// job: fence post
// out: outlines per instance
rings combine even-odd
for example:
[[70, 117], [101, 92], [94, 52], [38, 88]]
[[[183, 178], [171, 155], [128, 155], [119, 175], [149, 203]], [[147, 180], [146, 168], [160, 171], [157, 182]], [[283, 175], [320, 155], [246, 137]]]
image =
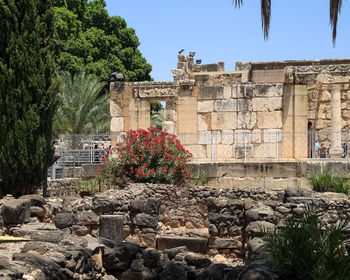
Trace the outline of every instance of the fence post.
[[244, 142], [243, 140], [244, 144], [244, 163], [246, 163], [247, 159], [247, 154], [246, 139], [246, 132], [243, 132], [243, 138]]

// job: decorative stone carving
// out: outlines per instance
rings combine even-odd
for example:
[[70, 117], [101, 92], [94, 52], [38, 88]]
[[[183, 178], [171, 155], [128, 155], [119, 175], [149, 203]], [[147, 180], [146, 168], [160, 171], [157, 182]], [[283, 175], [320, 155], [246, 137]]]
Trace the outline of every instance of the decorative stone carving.
[[292, 68], [294, 72], [303, 73], [322, 73], [320, 72], [332, 73], [349, 72], [350, 70], [350, 65], [348, 64], [339, 64], [337, 65], [318, 65], [298, 66], [293, 66], [289, 67]]
[[141, 82], [139, 83], [134, 83], [134, 91], [135, 97], [144, 98], [154, 98], [173, 97], [177, 97], [178, 95], [178, 84], [175, 82]]

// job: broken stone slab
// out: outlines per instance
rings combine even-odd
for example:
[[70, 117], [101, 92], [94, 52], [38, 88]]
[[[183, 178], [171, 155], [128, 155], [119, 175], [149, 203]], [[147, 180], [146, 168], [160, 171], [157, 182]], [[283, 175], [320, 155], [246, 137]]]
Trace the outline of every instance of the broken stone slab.
[[108, 239], [115, 241], [122, 241], [123, 239], [123, 216], [121, 215], [102, 215], [100, 216], [99, 227], [99, 236]]
[[164, 250], [182, 246], [186, 246], [189, 251], [200, 253], [204, 253], [206, 251], [208, 243], [208, 239], [206, 238], [200, 237], [196, 237], [174, 236], [157, 236], [157, 249], [162, 250]]

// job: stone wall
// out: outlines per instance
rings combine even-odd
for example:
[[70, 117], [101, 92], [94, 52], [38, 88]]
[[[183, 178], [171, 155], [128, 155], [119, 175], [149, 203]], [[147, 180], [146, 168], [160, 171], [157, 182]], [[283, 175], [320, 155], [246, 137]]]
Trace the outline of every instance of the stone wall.
[[[143, 82], [131, 83], [115, 82], [110, 84], [111, 96], [111, 134], [139, 128], [148, 128], [150, 124], [150, 101], [166, 101], [165, 118], [162, 129], [177, 134], [187, 149], [191, 151], [195, 159], [210, 160], [272, 159], [293, 158], [297, 159], [310, 157], [311, 140], [308, 136], [308, 127], [321, 133], [339, 126], [331, 126], [331, 92], [337, 87], [341, 91], [342, 105], [341, 111], [342, 119], [341, 129], [349, 129], [350, 116], [347, 107], [350, 98], [348, 94], [350, 71], [350, 60], [293, 61], [261, 63], [236, 63], [236, 71], [224, 71], [224, 63], [199, 65], [195, 65], [192, 58], [179, 54], [177, 69], [173, 69], [174, 82]], [[322, 140], [330, 141], [330, 135], [321, 136]], [[339, 141], [337, 141], [335, 154], [339, 155]]]
[[56, 226], [63, 229], [67, 227], [74, 233], [80, 236], [91, 234], [96, 237], [98, 233], [98, 216], [105, 214], [115, 214], [124, 216], [123, 234], [126, 241], [133, 242], [143, 246], [161, 249], [168, 249], [172, 247], [185, 246], [196, 252], [205, 253], [212, 257], [219, 255], [232, 259], [242, 259], [251, 254], [250, 241], [253, 237], [253, 233], [259, 231], [262, 226], [271, 229], [283, 226], [283, 219], [291, 214], [300, 212], [309, 204], [318, 205], [324, 212], [324, 220], [330, 223], [350, 218], [350, 201], [347, 195], [331, 193], [315, 193], [306, 189], [290, 186], [281, 191], [247, 186], [243, 188], [226, 188], [222, 189], [207, 187], [178, 188], [170, 185], [133, 184], [122, 190], [111, 190], [92, 197], [83, 198], [65, 198], [61, 200], [61, 207], [52, 207], [62, 214], [55, 214], [55, 220]]

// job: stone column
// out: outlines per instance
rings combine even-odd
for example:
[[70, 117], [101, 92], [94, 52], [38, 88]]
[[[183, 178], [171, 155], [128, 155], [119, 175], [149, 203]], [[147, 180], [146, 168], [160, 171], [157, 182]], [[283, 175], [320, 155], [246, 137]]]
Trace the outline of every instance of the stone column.
[[339, 84], [334, 84], [330, 86], [331, 94], [331, 145], [330, 154], [331, 158], [341, 158], [342, 153], [341, 142], [341, 129], [342, 125], [341, 118], [341, 85]]

